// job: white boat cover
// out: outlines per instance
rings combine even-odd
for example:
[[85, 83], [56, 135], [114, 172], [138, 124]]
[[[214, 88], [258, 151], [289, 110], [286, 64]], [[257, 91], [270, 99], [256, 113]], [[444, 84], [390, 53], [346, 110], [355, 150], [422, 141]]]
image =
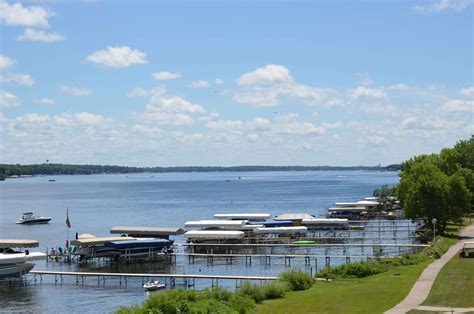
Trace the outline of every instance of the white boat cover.
[[263, 234], [287, 234], [302, 233], [306, 233], [308, 229], [306, 228], [308, 227], [300, 226], [296, 226], [294, 227], [274, 227], [258, 228], [254, 230], [254, 233]]
[[281, 214], [274, 218], [274, 220], [279, 221], [283, 221], [287, 220], [290, 221], [297, 220], [310, 219], [315, 217], [311, 215], [306, 213], [287, 213], [285, 214]]
[[244, 232], [240, 231], [215, 231], [197, 230], [193, 230], [185, 233], [184, 236], [188, 238], [195, 239], [240, 239], [244, 237]]

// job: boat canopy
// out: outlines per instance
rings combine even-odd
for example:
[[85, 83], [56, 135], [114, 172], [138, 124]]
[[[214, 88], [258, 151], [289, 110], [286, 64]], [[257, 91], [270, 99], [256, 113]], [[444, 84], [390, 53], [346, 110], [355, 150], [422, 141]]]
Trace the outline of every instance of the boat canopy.
[[185, 233], [184, 236], [188, 238], [195, 239], [240, 239], [244, 237], [244, 232], [240, 231], [217, 231], [197, 230], [193, 230]]
[[117, 241], [131, 241], [136, 240], [136, 238], [130, 237], [97, 237], [93, 238], [81, 239], [72, 240], [71, 243], [72, 245], [81, 246], [90, 246], [101, 245], [108, 242]]
[[289, 234], [302, 233], [306, 233], [308, 229], [306, 228], [308, 227], [300, 226], [296, 226], [294, 227], [272, 227], [258, 228], [254, 230], [254, 233], [263, 234]]
[[11, 239], [0, 239], [0, 248], [11, 248], [9, 247], [18, 248], [30, 248], [37, 247], [39, 246], [39, 242], [35, 240], [31, 240]]
[[273, 218], [278, 221], [284, 220], [288, 220], [293, 221], [298, 220], [309, 219], [314, 218], [314, 216], [306, 213], [288, 213], [279, 215], [277, 217]]
[[88, 233], [84, 233], [79, 235], [78, 234], [78, 239], [85, 239], [96, 238], [96, 236]]
[[127, 234], [134, 237], [160, 237], [174, 235], [179, 235], [184, 234], [184, 230], [180, 228], [168, 227], [145, 227], [123, 226], [117, 226], [110, 229], [110, 234]]
[[142, 240], [120, 241], [113, 241], [105, 243], [104, 246], [107, 247], [122, 249], [128, 248], [132, 249], [133, 248], [151, 248], [149, 247], [158, 248], [162, 248], [170, 246], [173, 242], [173, 241], [162, 239], [154, 239], [152, 240]]
[[303, 219], [302, 222], [305, 225], [345, 225], [349, 223], [348, 219], [332, 218], [314, 218], [310, 219]]
[[215, 213], [214, 218], [220, 219], [237, 220], [262, 221], [264, 221], [270, 218], [272, 214], [266, 213], [231, 213], [229, 214], [216, 214]]
[[200, 220], [196, 221], [188, 221], [185, 223], [185, 227], [198, 227], [202, 228], [217, 227], [225, 228], [228, 227], [241, 228], [249, 221], [245, 220]]

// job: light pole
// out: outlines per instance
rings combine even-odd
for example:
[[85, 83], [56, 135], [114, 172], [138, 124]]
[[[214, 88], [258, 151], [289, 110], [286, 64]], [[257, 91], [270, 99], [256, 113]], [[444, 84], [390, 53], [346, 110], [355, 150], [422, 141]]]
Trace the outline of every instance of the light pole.
[[433, 243], [434, 245], [436, 233], [435, 229], [436, 231], [435, 227], [437, 222], [437, 219], [436, 218], [432, 218], [431, 223], [432, 221], [433, 227]]

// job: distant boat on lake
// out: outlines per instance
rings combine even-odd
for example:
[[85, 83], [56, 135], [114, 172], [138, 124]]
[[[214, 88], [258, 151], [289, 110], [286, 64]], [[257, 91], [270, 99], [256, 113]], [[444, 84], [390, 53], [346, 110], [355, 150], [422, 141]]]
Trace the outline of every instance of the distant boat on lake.
[[49, 217], [46, 217], [34, 215], [34, 212], [25, 212], [20, 220], [17, 221], [16, 224], [47, 224], [53, 218]]

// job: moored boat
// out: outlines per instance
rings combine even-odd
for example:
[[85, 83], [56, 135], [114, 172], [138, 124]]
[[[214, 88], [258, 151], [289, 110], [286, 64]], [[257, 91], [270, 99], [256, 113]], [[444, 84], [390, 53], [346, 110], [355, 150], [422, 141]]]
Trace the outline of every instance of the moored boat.
[[20, 220], [17, 221], [16, 224], [47, 224], [53, 218], [49, 217], [46, 217], [34, 215], [34, 212], [25, 212]]

